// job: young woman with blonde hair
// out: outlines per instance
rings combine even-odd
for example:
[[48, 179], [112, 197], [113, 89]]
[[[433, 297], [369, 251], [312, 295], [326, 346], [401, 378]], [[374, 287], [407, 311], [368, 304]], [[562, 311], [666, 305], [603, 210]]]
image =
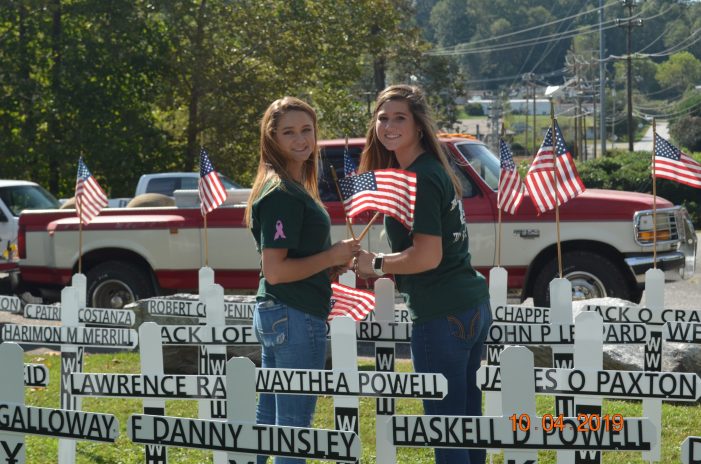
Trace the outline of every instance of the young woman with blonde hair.
[[[272, 103], [265, 112], [260, 125], [260, 156], [258, 170], [246, 211], [246, 221], [254, 236], [261, 258], [261, 273], [253, 324], [262, 346], [262, 368], [324, 369], [326, 353], [326, 322], [330, 309], [331, 277], [348, 268], [353, 257], [359, 250], [359, 244], [351, 239], [330, 244], [330, 218], [319, 198], [317, 186], [317, 169], [319, 157], [316, 113], [308, 104], [294, 97], [285, 97]], [[263, 424], [310, 427], [317, 396], [260, 394], [256, 422]], [[303, 459], [275, 457], [275, 464], [301, 463]], [[267, 456], [258, 456], [258, 464], [265, 463]]]

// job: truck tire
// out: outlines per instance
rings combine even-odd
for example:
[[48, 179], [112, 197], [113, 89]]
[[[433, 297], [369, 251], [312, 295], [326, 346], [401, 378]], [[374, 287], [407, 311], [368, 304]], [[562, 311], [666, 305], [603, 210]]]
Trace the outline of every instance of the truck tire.
[[[637, 293], [631, 286], [626, 277], [615, 263], [602, 255], [594, 252], [572, 251], [563, 254], [563, 277], [568, 279], [572, 284], [572, 301], [593, 298], [614, 297], [632, 301]], [[538, 307], [550, 307], [549, 282], [558, 276], [557, 257], [553, 257], [535, 277], [533, 288], [533, 295], [534, 305]]]
[[132, 264], [116, 261], [108, 261], [95, 266], [86, 273], [87, 283], [87, 304], [91, 307], [119, 309], [132, 302], [153, 296], [155, 292], [149, 276], [144, 270]]

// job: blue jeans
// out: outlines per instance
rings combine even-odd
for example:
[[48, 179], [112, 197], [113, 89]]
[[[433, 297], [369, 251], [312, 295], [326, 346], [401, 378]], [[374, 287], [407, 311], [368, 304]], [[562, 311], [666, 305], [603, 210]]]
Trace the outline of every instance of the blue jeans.
[[[281, 303], [269, 300], [259, 301], [254, 312], [253, 324], [258, 338], [262, 346], [262, 359], [261, 363], [263, 368], [319, 369], [324, 369], [327, 344], [326, 321]], [[317, 396], [273, 394], [260, 394], [255, 420], [260, 424], [279, 425], [302, 427], [310, 427], [316, 404]], [[295, 458], [275, 457], [274, 464], [292, 464], [305, 463], [304, 459]], [[267, 456], [258, 456], [257, 464], [267, 463]]]
[[[411, 342], [412, 361], [416, 372], [425, 373], [441, 373], [446, 377], [448, 385], [448, 394], [443, 400], [423, 400], [425, 415], [478, 416], [482, 416], [482, 393], [476, 384], [476, 373], [480, 366], [484, 344], [492, 319], [489, 301], [485, 300], [479, 304], [460, 313], [445, 316], [420, 324], [414, 324]], [[435, 448], [435, 464], [484, 464], [486, 459], [486, 451], [482, 449], [447, 449]]]

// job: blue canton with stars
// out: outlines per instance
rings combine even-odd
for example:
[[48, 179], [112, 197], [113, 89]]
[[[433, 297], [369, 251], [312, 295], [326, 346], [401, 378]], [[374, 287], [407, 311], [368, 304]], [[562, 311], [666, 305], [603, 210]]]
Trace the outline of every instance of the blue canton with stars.
[[362, 174], [344, 178], [339, 180], [340, 189], [344, 200], [349, 198], [363, 191], [377, 191], [377, 185], [374, 172], [367, 172]]
[[511, 153], [509, 149], [507, 144], [500, 138], [500, 165], [502, 170], [511, 171], [515, 170], [515, 164]]
[[679, 150], [657, 134], [655, 134], [655, 156], [662, 157], [673, 160], [679, 161], [681, 157], [681, 153]]
[[205, 176], [214, 170], [212, 165], [208, 157], [207, 151], [203, 148], [201, 148], [200, 155], [200, 178]]
[[343, 153], [344, 169], [344, 176], [347, 177], [355, 175], [357, 171], [354, 163], [347, 149]]
[[81, 156], [79, 159], [77, 177], [82, 180], [85, 181], [91, 176], [91, 174], [83, 160]]
[[551, 147], [552, 145], [552, 129], [550, 126], [547, 131], [542, 144], [541, 147]]
[[556, 136], [556, 142], [555, 153], [559, 156], [565, 155], [568, 153], [567, 148], [565, 144], [564, 138], [558, 125], [556, 120], [554, 124]]

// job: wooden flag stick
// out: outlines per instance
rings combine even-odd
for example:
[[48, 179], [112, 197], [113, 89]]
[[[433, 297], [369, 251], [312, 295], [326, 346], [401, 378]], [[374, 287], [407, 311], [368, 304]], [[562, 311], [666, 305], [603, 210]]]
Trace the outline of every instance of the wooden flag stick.
[[82, 194], [79, 194], [76, 198], [76, 205], [78, 209], [79, 234], [79, 253], [78, 270], [78, 274], [82, 274], [82, 249], [83, 235], [82, 218], [81, 214], [82, 210]]
[[208, 267], [208, 238], [207, 217], [207, 213], [205, 213], [204, 216], [204, 239], [205, 259], [204, 263], [205, 267]]
[[358, 241], [361, 241], [366, 235], [369, 231], [370, 228], [375, 221], [378, 217], [379, 217], [380, 213], [378, 210], [368, 223], [358, 237]]
[[657, 230], [656, 211], [656, 184], [655, 163], [656, 141], [656, 121], [654, 117], [652, 121], [653, 131], [653, 139], [652, 162], [652, 176], [653, 198], [653, 269], [656, 269], [656, 251], [657, 235], [656, 228]]
[[557, 141], [555, 127], [556, 120], [554, 114], [554, 104], [552, 98], [550, 101], [551, 125], [551, 138], [553, 158], [554, 195], [555, 201], [556, 234], [556, 241], [558, 261], [558, 272], [559, 278], [563, 278], [562, 256], [561, 247], [560, 232], [559, 209], [558, 184], [557, 152]]
[[[502, 224], [502, 210], [499, 204], [501, 200], [501, 195], [502, 193], [500, 189], [497, 193], [498, 222], [497, 241], [497, 247], [496, 266], [500, 268], [500, 256], [501, 246]], [[506, 124], [502, 123], [501, 134], [501, 138], [504, 139], [505, 133], [505, 125]], [[502, 173], [500, 169], [500, 176]]]
[[334, 166], [330, 164], [330, 169], [332, 176], [337, 192], [340, 201], [343, 208], [345, 220], [346, 222], [347, 228], [351, 237], [356, 241], [356, 238], [351, 224], [347, 214], [343, 197], [340, 188], [336, 172]]

